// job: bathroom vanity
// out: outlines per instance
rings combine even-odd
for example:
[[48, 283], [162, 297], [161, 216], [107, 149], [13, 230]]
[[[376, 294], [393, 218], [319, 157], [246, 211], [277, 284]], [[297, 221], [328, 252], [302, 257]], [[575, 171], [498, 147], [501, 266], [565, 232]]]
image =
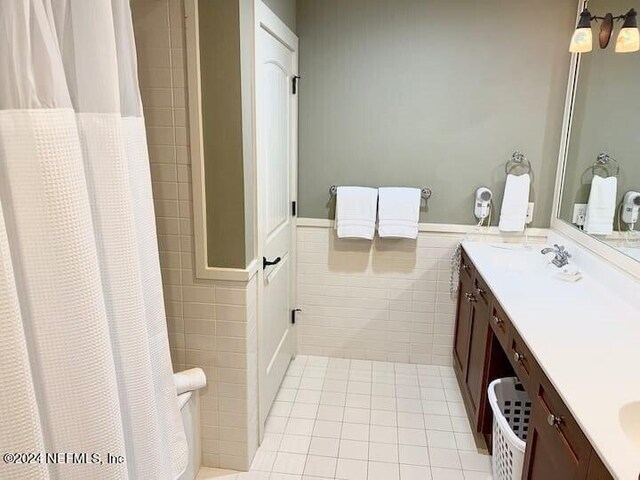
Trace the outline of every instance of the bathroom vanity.
[[[614, 55], [610, 50], [594, 48], [590, 53], [572, 56], [557, 174], [549, 242], [567, 245], [570, 255], [556, 262], [559, 266], [567, 260], [581, 269], [584, 277], [575, 283], [559, 278], [559, 269], [548, 265], [551, 259], [541, 254], [542, 247], [465, 242], [462, 251], [453, 356], [454, 367], [472, 428], [483, 436], [491, 450], [492, 416], [487, 390], [491, 380], [516, 375], [531, 399], [531, 413], [522, 478], [529, 480], [640, 479], [640, 308], [638, 302], [640, 291], [640, 193], [637, 131], [638, 73], [640, 65], [637, 55]], [[589, 10], [605, 12], [634, 7], [632, 1], [590, 0]], [[605, 193], [599, 191], [600, 184], [610, 186]], [[625, 109], [607, 107], [625, 104]]]
[[539, 246], [530, 247], [468, 242], [464, 244], [460, 262], [458, 304], [453, 355], [454, 367], [472, 427], [483, 436], [491, 449], [492, 413], [488, 400], [487, 387], [493, 379], [517, 375], [531, 399], [532, 406], [523, 477], [530, 480], [637, 479], [640, 472], [640, 450], [636, 450], [621, 426], [620, 407], [639, 399], [640, 388], [624, 384], [625, 378], [612, 372], [619, 371], [635, 355], [633, 343], [638, 340], [637, 310], [617, 301], [614, 291], [603, 291], [594, 275], [573, 284], [557, 279], [557, 269], [548, 265], [549, 259], [541, 255]]

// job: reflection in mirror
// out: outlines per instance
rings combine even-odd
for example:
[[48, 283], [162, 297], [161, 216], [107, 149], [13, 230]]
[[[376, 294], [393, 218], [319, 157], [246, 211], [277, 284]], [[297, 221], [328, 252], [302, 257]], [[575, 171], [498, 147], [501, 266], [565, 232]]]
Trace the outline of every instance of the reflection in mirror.
[[[563, 220], [588, 234], [600, 239], [640, 261], [640, 53], [615, 53], [611, 48], [603, 50], [595, 44], [592, 52], [581, 55], [575, 97], [559, 216]], [[637, 5], [635, 0], [590, 0], [589, 10], [598, 15], [625, 12]], [[622, 25], [615, 22], [613, 36], [617, 34]]]

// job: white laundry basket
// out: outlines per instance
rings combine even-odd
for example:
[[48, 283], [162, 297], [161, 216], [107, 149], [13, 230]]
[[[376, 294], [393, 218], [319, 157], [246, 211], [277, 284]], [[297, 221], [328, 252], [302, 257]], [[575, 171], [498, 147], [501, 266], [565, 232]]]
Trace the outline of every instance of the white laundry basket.
[[531, 403], [530, 399], [517, 378], [501, 378], [490, 383], [488, 390], [488, 397], [493, 413], [493, 447], [492, 464], [494, 480], [520, 480], [522, 475], [524, 456], [531, 412]]

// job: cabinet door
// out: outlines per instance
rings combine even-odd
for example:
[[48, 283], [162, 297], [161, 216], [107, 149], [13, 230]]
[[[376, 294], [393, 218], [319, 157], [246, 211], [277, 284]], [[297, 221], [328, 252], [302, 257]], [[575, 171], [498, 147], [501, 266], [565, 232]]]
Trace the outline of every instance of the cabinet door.
[[489, 341], [489, 309], [487, 304], [479, 299], [472, 303], [471, 311], [469, 356], [468, 365], [466, 373], [466, 382], [470, 396], [472, 410], [474, 414], [477, 423], [479, 409], [483, 395], [486, 389], [487, 360], [487, 356]]
[[591, 446], [558, 396], [546, 380], [536, 385], [535, 394], [532, 398], [532, 415], [530, 422], [523, 477], [526, 480], [548, 480], [552, 479], [573, 480], [584, 480], [587, 474], [591, 452]]
[[598, 456], [595, 451], [592, 451], [591, 458], [589, 464], [589, 468], [587, 476], [587, 480], [613, 480], [613, 476], [609, 472], [603, 463]]
[[461, 272], [458, 296], [456, 325], [454, 343], [454, 365], [461, 376], [460, 379], [464, 381], [466, 375], [468, 360], [471, 320], [471, 313], [472, 303], [473, 279]]

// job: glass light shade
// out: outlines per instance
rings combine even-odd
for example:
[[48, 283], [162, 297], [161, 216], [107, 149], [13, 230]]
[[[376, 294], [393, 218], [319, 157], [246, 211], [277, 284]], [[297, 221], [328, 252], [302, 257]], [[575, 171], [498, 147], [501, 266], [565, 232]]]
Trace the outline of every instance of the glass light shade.
[[581, 53], [590, 52], [592, 48], [593, 41], [591, 28], [577, 28], [571, 40], [569, 51], [573, 53]]
[[617, 38], [615, 50], [616, 53], [626, 53], [635, 52], [640, 50], [640, 33], [637, 27], [632, 27], [628, 28], [622, 28]]

